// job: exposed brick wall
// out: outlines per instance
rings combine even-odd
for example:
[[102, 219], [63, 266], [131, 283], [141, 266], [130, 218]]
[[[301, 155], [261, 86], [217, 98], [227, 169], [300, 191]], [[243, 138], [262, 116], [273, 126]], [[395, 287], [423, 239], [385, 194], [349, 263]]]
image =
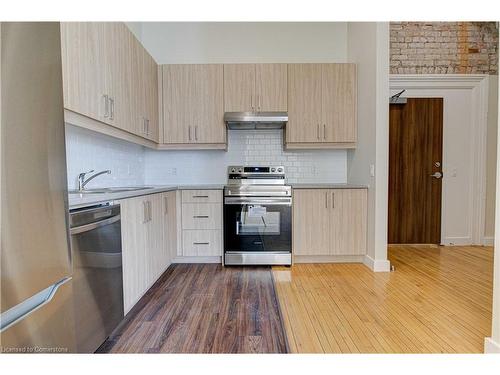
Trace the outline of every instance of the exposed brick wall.
[[490, 74], [494, 75], [498, 74], [498, 37], [499, 33], [495, 22], [390, 22], [390, 70], [392, 74]]

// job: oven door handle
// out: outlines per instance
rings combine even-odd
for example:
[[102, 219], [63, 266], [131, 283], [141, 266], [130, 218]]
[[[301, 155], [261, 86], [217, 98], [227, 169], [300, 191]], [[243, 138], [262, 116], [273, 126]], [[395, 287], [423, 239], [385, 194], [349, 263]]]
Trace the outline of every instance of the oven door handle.
[[251, 199], [244, 197], [226, 197], [223, 203], [230, 205], [286, 205], [291, 206], [292, 203], [292, 199], [288, 197], [286, 198], [282, 198], [278, 197], [274, 198], [251, 198]]
[[239, 229], [240, 223], [237, 219], [236, 224], [236, 235], [239, 235]]

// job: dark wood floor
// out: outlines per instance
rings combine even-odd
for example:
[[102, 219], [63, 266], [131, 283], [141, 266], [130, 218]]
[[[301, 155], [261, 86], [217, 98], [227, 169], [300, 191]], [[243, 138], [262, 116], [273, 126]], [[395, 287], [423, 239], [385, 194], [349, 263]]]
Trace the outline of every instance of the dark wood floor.
[[173, 264], [129, 314], [126, 321], [100, 348], [98, 352], [126, 353], [287, 353], [286, 339], [273, 282], [271, 268], [244, 268], [236, 267], [225, 268], [215, 264]]

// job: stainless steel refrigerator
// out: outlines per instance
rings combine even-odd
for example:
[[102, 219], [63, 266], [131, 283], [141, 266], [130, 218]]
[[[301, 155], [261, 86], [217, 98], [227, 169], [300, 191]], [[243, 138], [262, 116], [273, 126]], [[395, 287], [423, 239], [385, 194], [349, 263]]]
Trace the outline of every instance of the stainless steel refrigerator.
[[73, 352], [75, 347], [74, 326], [72, 304], [71, 255], [69, 245], [67, 206], [67, 192], [60, 35], [59, 23], [5, 23], [1, 23], [1, 105], [0, 109], [1, 123], [1, 207], [1, 318], [0, 347], [3, 352]]

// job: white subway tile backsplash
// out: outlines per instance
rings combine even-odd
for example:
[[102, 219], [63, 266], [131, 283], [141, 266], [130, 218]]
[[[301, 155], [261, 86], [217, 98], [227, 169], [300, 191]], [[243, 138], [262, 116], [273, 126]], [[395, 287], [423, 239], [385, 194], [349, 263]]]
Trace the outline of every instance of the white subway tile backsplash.
[[66, 143], [68, 186], [69, 190], [77, 187], [77, 175], [82, 172], [92, 170], [99, 171], [108, 169], [113, 172], [109, 175], [102, 175], [88, 183], [88, 187], [123, 186], [144, 185], [144, 147], [123, 141], [68, 124], [66, 124]]
[[68, 184], [69, 189], [76, 187], [76, 177], [80, 172], [92, 169], [97, 171], [108, 169], [112, 170], [112, 175], [104, 175], [89, 183], [89, 187], [114, 186], [177, 184], [225, 184], [227, 179], [227, 166], [232, 165], [284, 165], [288, 183], [313, 182], [345, 183], [347, 179], [347, 154], [345, 150], [327, 150], [283, 151], [282, 130], [228, 131], [228, 151], [213, 150], [173, 151], [161, 151], [153, 150], [67, 124], [66, 129]]
[[[282, 130], [250, 130], [248, 131], [228, 131], [228, 151], [158, 151], [145, 149], [145, 184], [187, 184], [206, 183], [225, 184], [227, 179], [227, 166], [232, 165], [247, 165], [251, 164], [268, 165], [284, 165], [289, 183], [308, 182], [346, 183], [347, 173], [346, 150], [283, 151]], [[173, 175], [170, 170], [177, 168], [177, 174]]]

